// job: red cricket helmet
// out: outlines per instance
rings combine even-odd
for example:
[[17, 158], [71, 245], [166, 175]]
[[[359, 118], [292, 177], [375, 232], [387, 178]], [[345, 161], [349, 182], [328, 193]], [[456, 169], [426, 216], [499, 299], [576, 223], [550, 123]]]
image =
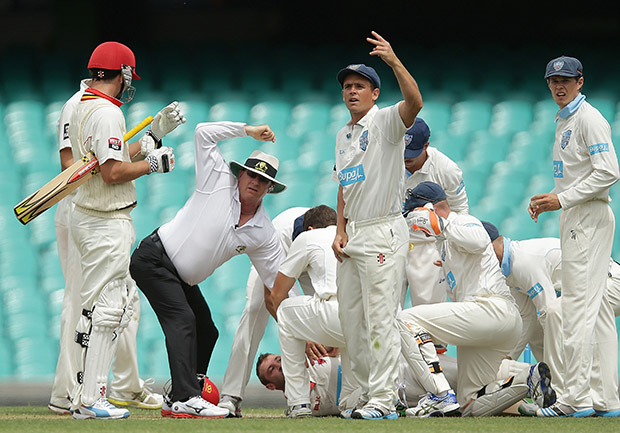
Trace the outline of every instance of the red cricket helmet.
[[131, 49], [125, 45], [117, 42], [104, 42], [95, 48], [88, 63], [88, 69], [122, 70], [123, 65], [130, 66], [132, 71], [132, 80], [140, 80], [140, 78], [135, 72], [136, 65], [135, 56]]

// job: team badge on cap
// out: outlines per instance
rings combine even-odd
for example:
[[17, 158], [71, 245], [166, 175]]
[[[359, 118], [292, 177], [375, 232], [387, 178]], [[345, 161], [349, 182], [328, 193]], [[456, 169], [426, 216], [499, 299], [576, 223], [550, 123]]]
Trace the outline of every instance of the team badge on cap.
[[553, 64], [553, 69], [554, 67], [555, 71], [559, 71], [563, 68], [564, 64], [564, 62], [562, 61], [558, 61]]

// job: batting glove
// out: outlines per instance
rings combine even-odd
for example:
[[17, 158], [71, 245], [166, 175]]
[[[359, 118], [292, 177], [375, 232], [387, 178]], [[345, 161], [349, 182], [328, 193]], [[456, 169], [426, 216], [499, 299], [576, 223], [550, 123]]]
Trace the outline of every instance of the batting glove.
[[424, 233], [428, 236], [439, 237], [443, 232], [445, 225], [443, 218], [439, 217], [435, 212], [433, 205], [428, 203], [423, 207], [419, 207], [412, 210], [406, 217], [410, 229], [414, 231], [420, 231]]
[[175, 101], [164, 108], [154, 117], [151, 127], [150, 132], [154, 137], [155, 141], [161, 141], [162, 138], [180, 125], [186, 122], [186, 120], [179, 108], [179, 103]]
[[140, 148], [140, 152], [143, 156], [147, 156], [155, 150], [161, 147], [161, 140], [157, 141], [153, 138], [152, 134], [148, 132], [139, 140]]
[[149, 174], [155, 172], [161, 173], [165, 173], [173, 171], [175, 166], [175, 157], [172, 148], [164, 146], [151, 152], [145, 159], [150, 165], [150, 170]]

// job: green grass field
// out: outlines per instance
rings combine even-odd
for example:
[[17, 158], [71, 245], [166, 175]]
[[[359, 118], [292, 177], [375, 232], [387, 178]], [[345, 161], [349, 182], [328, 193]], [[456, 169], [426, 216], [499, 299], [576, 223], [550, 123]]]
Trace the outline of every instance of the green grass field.
[[226, 433], [243, 432], [266, 432], [273, 433], [297, 431], [301, 432], [326, 433], [366, 433], [399, 432], [403, 431], [419, 433], [457, 433], [461, 432], [536, 433], [587, 433], [620, 432], [620, 419], [589, 418], [585, 419], [541, 419], [521, 417], [457, 418], [441, 418], [421, 419], [401, 418], [391, 421], [345, 420], [333, 417], [294, 420], [285, 418], [280, 409], [244, 409], [244, 417], [240, 419], [194, 420], [161, 418], [160, 412], [132, 409], [130, 418], [123, 420], [99, 421], [91, 420], [79, 421], [67, 416], [59, 416], [51, 414], [46, 407], [18, 406], [0, 408], [0, 432], [65, 432], [120, 432], [163, 433], [176, 432], [189, 433], [210, 431]]

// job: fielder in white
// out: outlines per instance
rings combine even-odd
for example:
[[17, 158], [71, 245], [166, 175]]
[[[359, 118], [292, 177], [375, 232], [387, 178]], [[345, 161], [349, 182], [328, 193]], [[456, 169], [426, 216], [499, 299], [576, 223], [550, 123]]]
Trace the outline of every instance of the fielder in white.
[[[361, 396], [361, 387], [346, 388], [343, 381], [340, 357], [322, 357], [317, 362], [308, 364], [308, 371], [312, 416], [342, 416], [341, 403], [345, 398], [350, 402], [354, 402]], [[256, 366], [256, 373], [263, 385], [270, 390], [279, 390], [286, 393], [286, 380], [281, 363], [281, 356], [269, 353], [264, 353], [258, 358]], [[410, 404], [416, 405], [419, 399], [426, 391], [416, 379], [402, 355], [399, 359], [399, 410], [401, 403], [403, 412]], [[456, 379], [457, 371], [455, 358], [445, 355], [438, 355], [448, 381], [456, 388]]]
[[[71, 394], [73, 417], [77, 419], [115, 419], [129, 417], [129, 411], [114, 407], [106, 398], [108, 375], [120, 335], [132, 319], [132, 301], [135, 295], [135, 284], [129, 274], [130, 249], [135, 239], [135, 232], [129, 212], [136, 204], [136, 194], [133, 179], [152, 172], [165, 172], [174, 169], [174, 155], [171, 148], [155, 149], [160, 138], [183, 122], [183, 116], [175, 110], [173, 116], [160, 117], [149, 132], [139, 141], [131, 145], [124, 143], [125, 121], [120, 106], [133, 96], [132, 80], [139, 79], [135, 72], [135, 58], [133, 52], [125, 45], [115, 42], [107, 42], [98, 46], [91, 55], [88, 65], [91, 77], [90, 87], [84, 91], [70, 118], [69, 133], [73, 157], [80, 158], [92, 150], [99, 161], [101, 172], [79, 188], [73, 200], [75, 208], [71, 213], [71, 234], [80, 256], [82, 275], [80, 294], [81, 314], [77, 322], [75, 340], [83, 349], [76, 387]], [[140, 161], [130, 162], [140, 153]]]
[[[603, 370], [600, 375], [593, 371], [593, 358], [603, 359], [608, 354], [618, 352], [617, 335], [612, 338], [609, 331], [616, 328], [612, 309], [604, 295], [606, 288], [606, 280], [615, 229], [615, 218], [609, 204], [609, 189], [620, 177], [617, 157], [611, 138], [610, 126], [601, 113], [588, 103], [581, 91], [584, 82], [582, 63], [575, 58], [563, 56], [550, 61], [546, 68], [545, 78], [554, 100], [560, 109], [556, 116], [556, 131], [553, 152], [553, 165], [555, 185], [553, 192], [532, 196], [528, 210], [535, 222], [541, 213], [561, 209], [559, 220], [562, 252], [562, 331], [563, 353], [564, 364], [561, 374], [566, 382], [554, 407], [540, 411], [542, 416], [589, 416], [595, 413], [602, 416], [620, 416], [620, 405], [613, 401], [611, 405], [592, 400], [592, 392], [604, 395], [606, 387], [618, 388], [617, 364], [613, 375]], [[592, 345], [597, 333], [601, 338], [599, 342], [608, 341], [607, 345]]]
[[[407, 416], [424, 417], [438, 413], [451, 414], [461, 407], [462, 415], [482, 416], [499, 413], [539, 387], [544, 397], [543, 405], [551, 404], [552, 392], [548, 368], [543, 362], [531, 367], [527, 364], [501, 363], [519, 339], [522, 325], [518, 309], [502, 274], [489, 237], [480, 221], [471, 215], [458, 215], [451, 211], [442, 188], [437, 183], [423, 182], [411, 190], [404, 207], [409, 226], [437, 239], [442, 268], [448, 285], [448, 295], [452, 302], [421, 305], [402, 311], [398, 316], [401, 333], [403, 355], [428, 393], [415, 407], [407, 410]], [[457, 345], [458, 380], [458, 400], [442, 372], [435, 348], [436, 343]]]
[[[282, 367], [286, 378], [286, 392], [288, 400], [288, 416], [294, 418], [313, 415], [310, 406], [310, 393], [308, 373], [305, 367], [305, 357], [306, 341], [316, 342], [325, 346], [339, 348], [343, 362], [343, 388], [351, 388], [352, 377], [349, 360], [339, 320], [336, 280], [336, 260], [331, 249], [331, 245], [335, 236], [337, 216], [335, 211], [328, 206], [320, 205], [307, 211], [304, 215], [304, 231], [295, 239], [290, 248], [287, 257], [281, 265], [271, 294], [266, 300], [267, 308], [278, 322], [279, 339], [282, 352]], [[314, 296], [305, 295], [288, 298], [288, 292], [303, 272], [308, 272], [314, 291]], [[342, 399], [342, 410], [346, 409], [348, 402]]]
[[[440, 185], [446, 193], [448, 203], [452, 211], [458, 214], [467, 214], [469, 211], [467, 195], [461, 171], [457, 164], [439, 150], [429, 146], [430, 130], [423, 118], [418, 117], [405, 135], [405, 143], [404, 162], [406, 171], [405, 190], [411, 189], [424, 181], [431, 181]], [[412, 306], [446, 301], [445, 287], [441, 284], [443, 281], [441, 269], [433, 264], [439, 257], [434, 239], [428, 238], [422, 234], [413, 231], [410, 233], [408, 259], [406, 274]], [[407, 287], [405, 284], [402, 295], [401, 306], [405, 302]]]
[[[222, 387], [219, 406], [229, 410], [230, 416], [242, 417], [241, 404], [250, 375], [259, 344], [264, 334], [270, 315], [265, 306], [265, 286], [254, 266], [251, 266], [246, 286], [246, 304], [242, 313], [232, 344], [231, 352]], [[305, 207], [294, 207], [284, 211], [274, 218], [272, 222], [279, 235], [283, 250], [286, 255], [293, 240], [296, 221], [309, 209]], [[306, 274], [299, 278], [305, 294], [306, 292], [313, 289], [308, 279]]]
[[[492, 223], [482, 222], [491, 239], [503, 273], [512, 293], [519, 305], [524, 326], [522, 338], [510, 355], [514, 360], [519, 357], [527, 343], [530, 347], [536, 359], [545, 361], [549, 366], [553, 378], [553, 385], [556, 392], [561, 393], [564, 388], [564, 379], [562, 372], [563, 359], [561, 331], [562, 327], [561, 300], [556, 294], [561, 294], [562, 286], [562, 268], [560, 238], [544, 238], [515, 241], [501, 235]], [[620, 265], [610, 258], [605, 296], [614, 312], [614, 316], [620, 315]], [[593, 361], [593, 374], [600, 374], [608, 366], [608, 374], [613, 376], [617, 368], [617, 354], [605, 351], [605, 358], [596, 357]], [[611, 386], [605, 388], [606, 394], [602, 395], [592, 390], [592, 399], [602, 405], [618, 405], [618, 390]], [[534, 415], [537, 409], [526, 405], [518, 409], [523, 413]], [[607, 345], [597, 340], [605, 335], [595, 333], [595, 345]], [[608, 329], [608, 338], [615, 338], [614, 329]]]
[[374, 31], [373, 38], [366, 38], [374, 46], [371, 55], [380, 57], [393, 71], [405, 100], [380, 110], [375, 104], [380, 92], [380, 79], [374, 69], [362, 64], [351, 64], [336, 75], [342, 87], [343, 100], [351, 115], [351, 120], [338, 133], [336, 139], [334, 179], [339, 182], [337, 213], [338, 217], [337, 232], [332, 247], [339, 261], [337, 272], [338, 297], [341, 326], [349, 353], [353, 375], [363, 390], [358, 409], [353, 412], [352, 417], [364, 419], [395, 419], [396, 392], [394, 384], [398, 376], [398, 355], [400, 351], [400, 342], [395, 316], [400, 299], [406, 264], [409, 233], [400, 212], [402, 206], [404, 135], [422, 107], [422, 98], [416, 82], [395, 54], [389, 43]]
[[[59, 259], [65, 281], [65, 285], [61, 315], [59, 356], [48, 409], [57, 414], [70, 414], [71, 394], [76, 385], [78, 372], [80, 368], [80, 347], [74, 343], [74, 334], [80, 314], [80, 288], [82, 280], [82, 273], [79, 254], [70, 234], [71, 213], [74, 207], [73, 202], [76, 190], [58, 203], [55, 216], [56, 237]], [[113, 378], [110, 391], [110, 401], [117, 406], [130, 406], [146, 409], [160, 409], [162, 402], [162, 396], [148, 389], [153, 380], [140, 380], [137, 359], [136, 336], [139, 324], [140, 312], [139, 298], [136, 291], [132, 301], [133, 315], [126, 329], [119, 337], [117, 352], [112, 368]], [[90, 86], [91, 80], [86, 79], [81, 81], [79, 90], [64, 104], [58, 121], [57, 130], [61, 166], [63, 170], [74, 163], [69, 135], [69, 124], [72, 113], [86, 89]], [[171, 110], [166, 109], [159, 114], [159, 119]]]

